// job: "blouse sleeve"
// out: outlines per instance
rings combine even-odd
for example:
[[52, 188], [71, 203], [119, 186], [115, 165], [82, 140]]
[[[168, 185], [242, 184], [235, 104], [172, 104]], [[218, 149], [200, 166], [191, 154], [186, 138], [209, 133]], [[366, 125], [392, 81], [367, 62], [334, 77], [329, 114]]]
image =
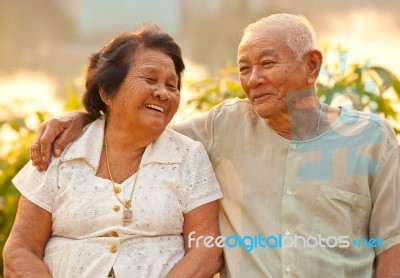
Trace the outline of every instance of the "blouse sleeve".
[[193, 147], [189, 152], [183, 171], [183, 184], [185, 191], [185, 197], [186, 201], [184, 213], [187, 213], [193, 209], [205, 204], [223, 197], [220, 187], [213, 170], [211, 163], [203, 146], [200, 142], [195, 142]]
[[35, 166], [33, 166], [31, 161], [28, 162], [20, 172], [16, 175], [12, 181], [15, 186], [21, 194], [33, 203], [51, 213], [53, 208], [54, 199], [58, 191], [57, 180], [57, 172], [58, 158], [52, 161], [49, 166], [47, 170], [42, 172], [38, 171]]

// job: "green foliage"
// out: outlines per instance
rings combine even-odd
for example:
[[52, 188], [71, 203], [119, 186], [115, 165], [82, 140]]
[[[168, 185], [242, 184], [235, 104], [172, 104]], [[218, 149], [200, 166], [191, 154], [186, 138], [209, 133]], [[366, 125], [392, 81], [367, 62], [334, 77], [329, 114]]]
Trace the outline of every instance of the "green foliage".
[[67, 98], [67, 101], [65, 102], [64, 109], [65, 111], [80, 110], [81, 110], [83, 106], [81, 100], [81, 92], [83, 91], [83, 87], [80, 85], [75, 83], [71, 83], [66, 86], [64, 90], [64, 94]]
[[241, 88], [240, 84], [237, 80], [238, 73], [236, 68], [229, 65], [224, 69], [222, 70], [218, 78], [212, 79], [208, 79], [196, 82], [186, 81], [185, 85], [190, 88], [190, 90], [196, 93], [195, 97], [191, 98], [187, 101], [186, 105], [194, 105], [196, 109], [202, 111], [206, 111], [210, 109], [214, 106], [229, 98], [244, 98], [246, 97]]
[[[8, 120], [0, 121], [0, 136], [7, 134], [13, 139], [4, 140], [0, 140], [0, 252], [3, 252], [5, 242], [9, 234], [14, 222], [19, 198], [20, 194], [11, 182], [13, 178], [30, 159], [30, 148], [35, 137], [36, 127], [30, 127], [28, 121], [40, 123], [51, 117], [47, 112], [37, 111], [23, 117], [14, 113], [8, 106], [0, 106], [0, 111]], [[68, 97], [64, 107], [65, 111], [82, 109], [82, 105], [80, 99], [80, 95], [81, 87], [75, 84], [69, 84], [64, 91], [64, 95]], [[3, 260], [1, 255], [0, 260], [0, 277], [2, 277], [3, 269]], [[18, 101], [14, 104], [22, 104]]]
[[[1, 128], [9, 128], [17, 134], [17, 138], [7, 143], [2, 140], [0, 142], [0, 147], [3, 151], [0, 157], [0, 240], [0, 252], [3, 252], [4, 244], [8, 236], [14, 221], [16, 212], [17, 205], [20, 195], [11, 182], [12, 179], [29, 160], [29, 147], [34, 137], [34, 130], [30, 130], [27, 126], [26, 119], [20, 118], [15, 118], [10, 121], [1, 123]], [[44, 119], [44, 115], [40, 112], [36, 112], [36, 116], [40, 122]], [[3, 264], [1, 256], [0, 265], [0, 270], [3, 274]]]
[[[322, 77], [317, 85], [319, 98], [327, 104], [331, 104], [337, 97], [346, 98], [351, 101], [353, 107], [357, 110], [362, 111], [366, 110], [375, 113], [382, 114], [386, 119], [398, 120], [398, 114], [393, 103], [399, 102], [400, 98], [400, 81], [392, 71], [380, 66], [373, 66], [371, 61], [367, 60], [362, 62], [352, 63], [347, 64], [343, 57], [347, 56], [348, 52], [343, 50], [337, 50], [338, 56], [337, 62], [328, 65], [328, 69], [325, 68], [321, 69]], [[395, 129], [397, 134], [400, 130]]]

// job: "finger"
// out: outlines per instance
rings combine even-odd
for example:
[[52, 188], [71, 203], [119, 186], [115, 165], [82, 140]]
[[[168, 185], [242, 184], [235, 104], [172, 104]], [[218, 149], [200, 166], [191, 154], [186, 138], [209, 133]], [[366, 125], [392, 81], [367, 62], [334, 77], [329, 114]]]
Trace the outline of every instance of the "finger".
[[68, 122], [62, 122], [62, 128], [63, 132], [57, 137], [54, 143], [54, 152], [56, 156], [59, 156], [64, 150], [68, 144], [78, 137], [82, 130], [83, 126], [79, 124], [76, 124]]
[[51, 146], [60, 132], [58, 128], [54, 127], [49, 121], [49, 123], [46, 127], [41, 138], [40, 139], [40, 150], [41, 150], [40, 154], [42, 162], [47, 166], [50, 160], [51, 150]]
[[39, 148], [40, 150], [40, 145], [37, 143], [33, 143], [33, 144], [30, 149], [30, 155], [31, 157], [32, 165], [36, 166], [39, 171], [41, 171], [41, 159], [38, 158], [37, 153], [40, 153]]
[[36, 138], [35, 139], [30, 149], [30, 154], [33, 166], [37, 166], [38, 170], [40, 171], [42, 170], [41, 163], [42, 165], [42, 161], [40, 153], [40, 146], [39, 141], [43, 133], [43, 129], [40, 127], [39, 127]]
[[54, 145], [54, 154], [57, 156], [61, 155], [62, 151], [65, 149], [69, 142], [70, 142], [74, 139], [68, 129], [67, 129], [55, 140]]

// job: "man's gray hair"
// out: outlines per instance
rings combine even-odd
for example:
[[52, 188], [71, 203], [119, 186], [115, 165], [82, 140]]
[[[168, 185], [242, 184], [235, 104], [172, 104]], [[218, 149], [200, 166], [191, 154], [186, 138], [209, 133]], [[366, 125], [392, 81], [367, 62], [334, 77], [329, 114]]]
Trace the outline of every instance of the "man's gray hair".
[[297, 61], [301, 61], [305, 54], [312, 49], [316, 49], [316, 43], [315, 32], [312, 26], [307, 19], [302, 16], [298, 16], [290, 14], [275, 14], [263, 18], [247, 26], [244, 31], [244, 36], [250, 32], [257, 30], [261, 30], [267, 27], [275, 26], [281, 28], [284, 32], [285, 37], [287, 46], [291, 49]]

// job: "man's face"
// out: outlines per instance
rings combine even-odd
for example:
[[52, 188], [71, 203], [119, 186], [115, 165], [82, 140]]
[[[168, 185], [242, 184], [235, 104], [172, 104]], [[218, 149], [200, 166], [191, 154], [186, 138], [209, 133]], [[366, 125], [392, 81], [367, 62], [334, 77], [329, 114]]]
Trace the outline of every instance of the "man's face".
[[286, 44], [282, 29], [278, 27], [268, 27], [261, 30], [254, 30], [244, 36], [239, 46], [238, 53], [238, 63], [240, 74], [240, 81], [243, 89], [256, 113], [261, 117], [267, 119], [282, 113], [287, 113], [286, 95], [290, 91], [302, 90], [308, 87], [307, 82], [306, 62], [300, 62], [296, 61], [292, 51]]

